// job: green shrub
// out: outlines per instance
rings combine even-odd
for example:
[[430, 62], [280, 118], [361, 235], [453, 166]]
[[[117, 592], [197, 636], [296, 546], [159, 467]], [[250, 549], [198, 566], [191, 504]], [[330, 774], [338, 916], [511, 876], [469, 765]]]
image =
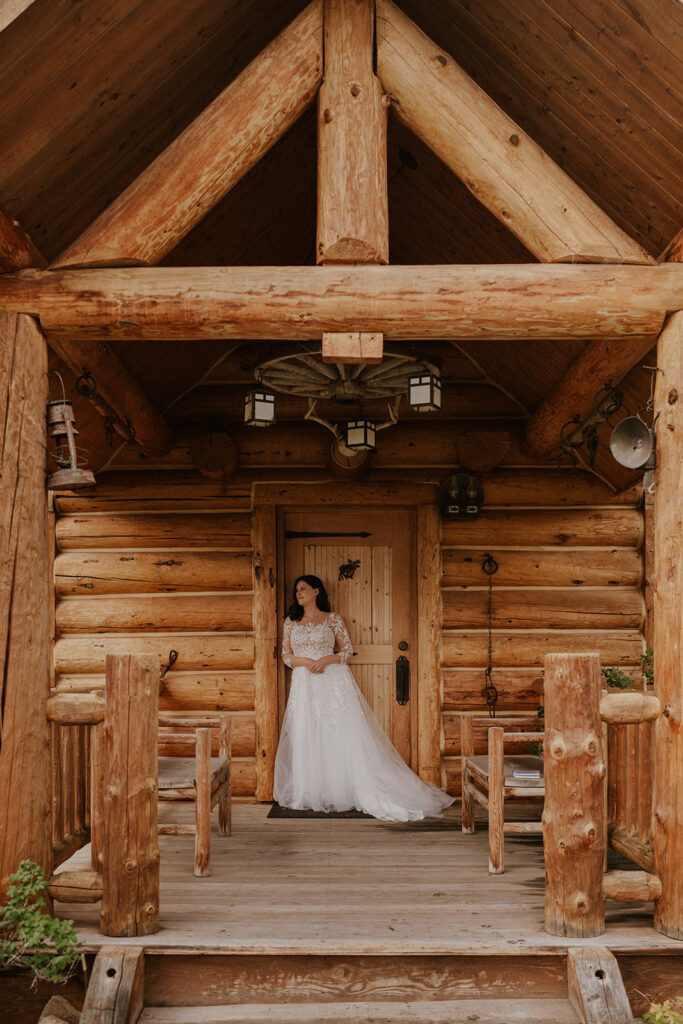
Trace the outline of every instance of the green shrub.
[[45, 913], [45, 902], [43, 895], [48, 885], [40, 866], [29, 860], [23, 860], [17, 872], [11, 875], [7, 904], [0, 908], [0, 968], [5, 969], [16, 967], [28, 969], [33, 973], [33, 984], [40, 980], [56, 983], [67, 981], [82, 956], [79, 951], [80, 943], [72, 921], [57, 919]]
[[683, 997], [678, 997], [674, 1000], [667, 1000], [662, 1003], [651, 1003], [647, 1012], [643, 1014], [643, 1019], [646, 1024], [683, 1024]]

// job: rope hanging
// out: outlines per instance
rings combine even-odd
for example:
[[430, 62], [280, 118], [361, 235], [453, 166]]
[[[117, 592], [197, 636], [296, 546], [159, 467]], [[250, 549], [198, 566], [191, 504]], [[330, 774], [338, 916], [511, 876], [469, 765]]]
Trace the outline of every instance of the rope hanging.
[[493, 585], [493, 575], [498, 571], [498, 564], [490, 555], [486, 553], [482, 566], [483, 572], [487, 574], [489, 579], [488, 590], [488, 666], [485, 671], [485, 685], [482, 693], [486, 701], [490, 717], [494, 719], [498, 697], [498, 692], [492, 680], [492, 627], [493, 611], [492, 607]]

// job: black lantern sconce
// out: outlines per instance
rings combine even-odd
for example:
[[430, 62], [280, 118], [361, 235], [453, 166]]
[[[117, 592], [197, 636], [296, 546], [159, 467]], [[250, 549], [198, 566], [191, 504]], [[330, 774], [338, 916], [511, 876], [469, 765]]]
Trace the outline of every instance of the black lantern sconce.
[[275, 394], [264, 390], [254, 390], [245, 395], [244, 414], [244, 423], [251, 426], [266, 427], [275, 423], [276, 415]]
[[376, 433], [377, 427], [375, 423], [371, 421], [363, 419], [357, 419], [359, 420], [349, 421], [346, 426], [346, 438], [345, 443], [347, 448], [353, 451], [374, 451], [376, 447]]
[[78, 489], [95, 485], [94, 473], [84, 468], [85, 453], [76, 446], [75, 439], [78, 434], [75, 424], [72, 402], [66, 399], [64, 384], [60, 374], [54, 371], [47, 375], [58, 377], [62, 387], [62, 398], [55, 400], [50, 399], [47, 406], [47, 414], [48, 436], [53, 439], [54, 445], [51, 455], [59, 468], [47, 477], [47, 489], [53, 491]]
[[441, 513], [444, 517], [452, 519], [472, 519], [478, 515], [484, 502], [484, 489], [478, 478], [472, 475], [464, 473], [458, 473], [452, 475], [442, 482], [439, 492], [439, 502]]
[[442, 398], [441, 377], [433, 373], [413, 375], [409, 378], [408, 398], [410, 408], [420, 413], [436, 411], [441, 410]]

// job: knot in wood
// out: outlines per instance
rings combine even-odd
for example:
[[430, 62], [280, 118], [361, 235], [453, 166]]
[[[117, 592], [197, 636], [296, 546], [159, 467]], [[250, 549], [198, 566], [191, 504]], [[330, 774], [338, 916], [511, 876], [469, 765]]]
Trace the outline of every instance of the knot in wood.
[[592, 822], [588, 822], [584, 828], [583, 833], [583, 838], [586, 844], [590, 845], [594, 843], [598, 836], [598, 830], [596, 824]]
[[359, 84], [353, 83], [350, 88], [351, 95], [356, 97], [361, 93], [361, 88]]
[[330, 123], [332, 121], [333, 117], [331, 110], [329, 108], [325, 108], [323, 112], [323, 118], [326, 123]]
[[574, 899], [574, 906], [577, 911], [584, 912], [588, 909], [588, 899], [584, 893], [578, 892]]
[[591, 756], [595, 756], [598, 751], [598, 744], [595, 736], [589, 735], [586, 739], [584, 746], [584, 749], [587, 754]]
[[551, 756], [556, 760], [560, 761], [566, 759], [567, 753], [566, 745], [563, 740], [559, 739], [551, 743], [550, 750]]
[[509, 141], [512, 146], [518, 146], [520, 141], [519, 136], [515, 133], [514, 133], [509, 137]]
[[436, 57], [437, 62], [441, 64], [442, 66], [446, 66], [447, 64], [447, 59], [445, 56], [441, 54], [437, 54]]
[[676, 388], [674, 386], [669, 392], [667, 400], [668, 404], [672, 405], [676, 403], [678, 399], [678, 393]]

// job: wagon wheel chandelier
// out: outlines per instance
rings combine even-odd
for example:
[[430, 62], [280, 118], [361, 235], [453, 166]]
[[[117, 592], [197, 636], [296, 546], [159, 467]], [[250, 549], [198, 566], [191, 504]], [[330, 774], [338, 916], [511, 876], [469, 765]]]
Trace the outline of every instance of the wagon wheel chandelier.
[[[374, 451], [376, 432], [397, 423], [400, 398], [406, 394], [410, 407], [420, 412], [436, 411], [441, 408], [441, 384], [440, 369], [434, 362], [405, 353], [386, 351], [381, 364], [373, 365], [322, 362], [322, 344], [309, 347], [300, 346], [265, 361], [256, 367], [254, 375], [261, 387], [253, 390], [245, 397], [245, 423], [256, 426], [266, 426], [275, 422], [277, 393], [308, 398], [309, 406], [304, 418], [318, 422], [332, 433], [338, 447], [351, 453]], [[360, 413], [341, 427], [330, 422], [317, 412], [318, 401], [329, 401], [361, 408], [365, 402], [386, 401], [387, 417], [381, 423], [366, 418]]]

